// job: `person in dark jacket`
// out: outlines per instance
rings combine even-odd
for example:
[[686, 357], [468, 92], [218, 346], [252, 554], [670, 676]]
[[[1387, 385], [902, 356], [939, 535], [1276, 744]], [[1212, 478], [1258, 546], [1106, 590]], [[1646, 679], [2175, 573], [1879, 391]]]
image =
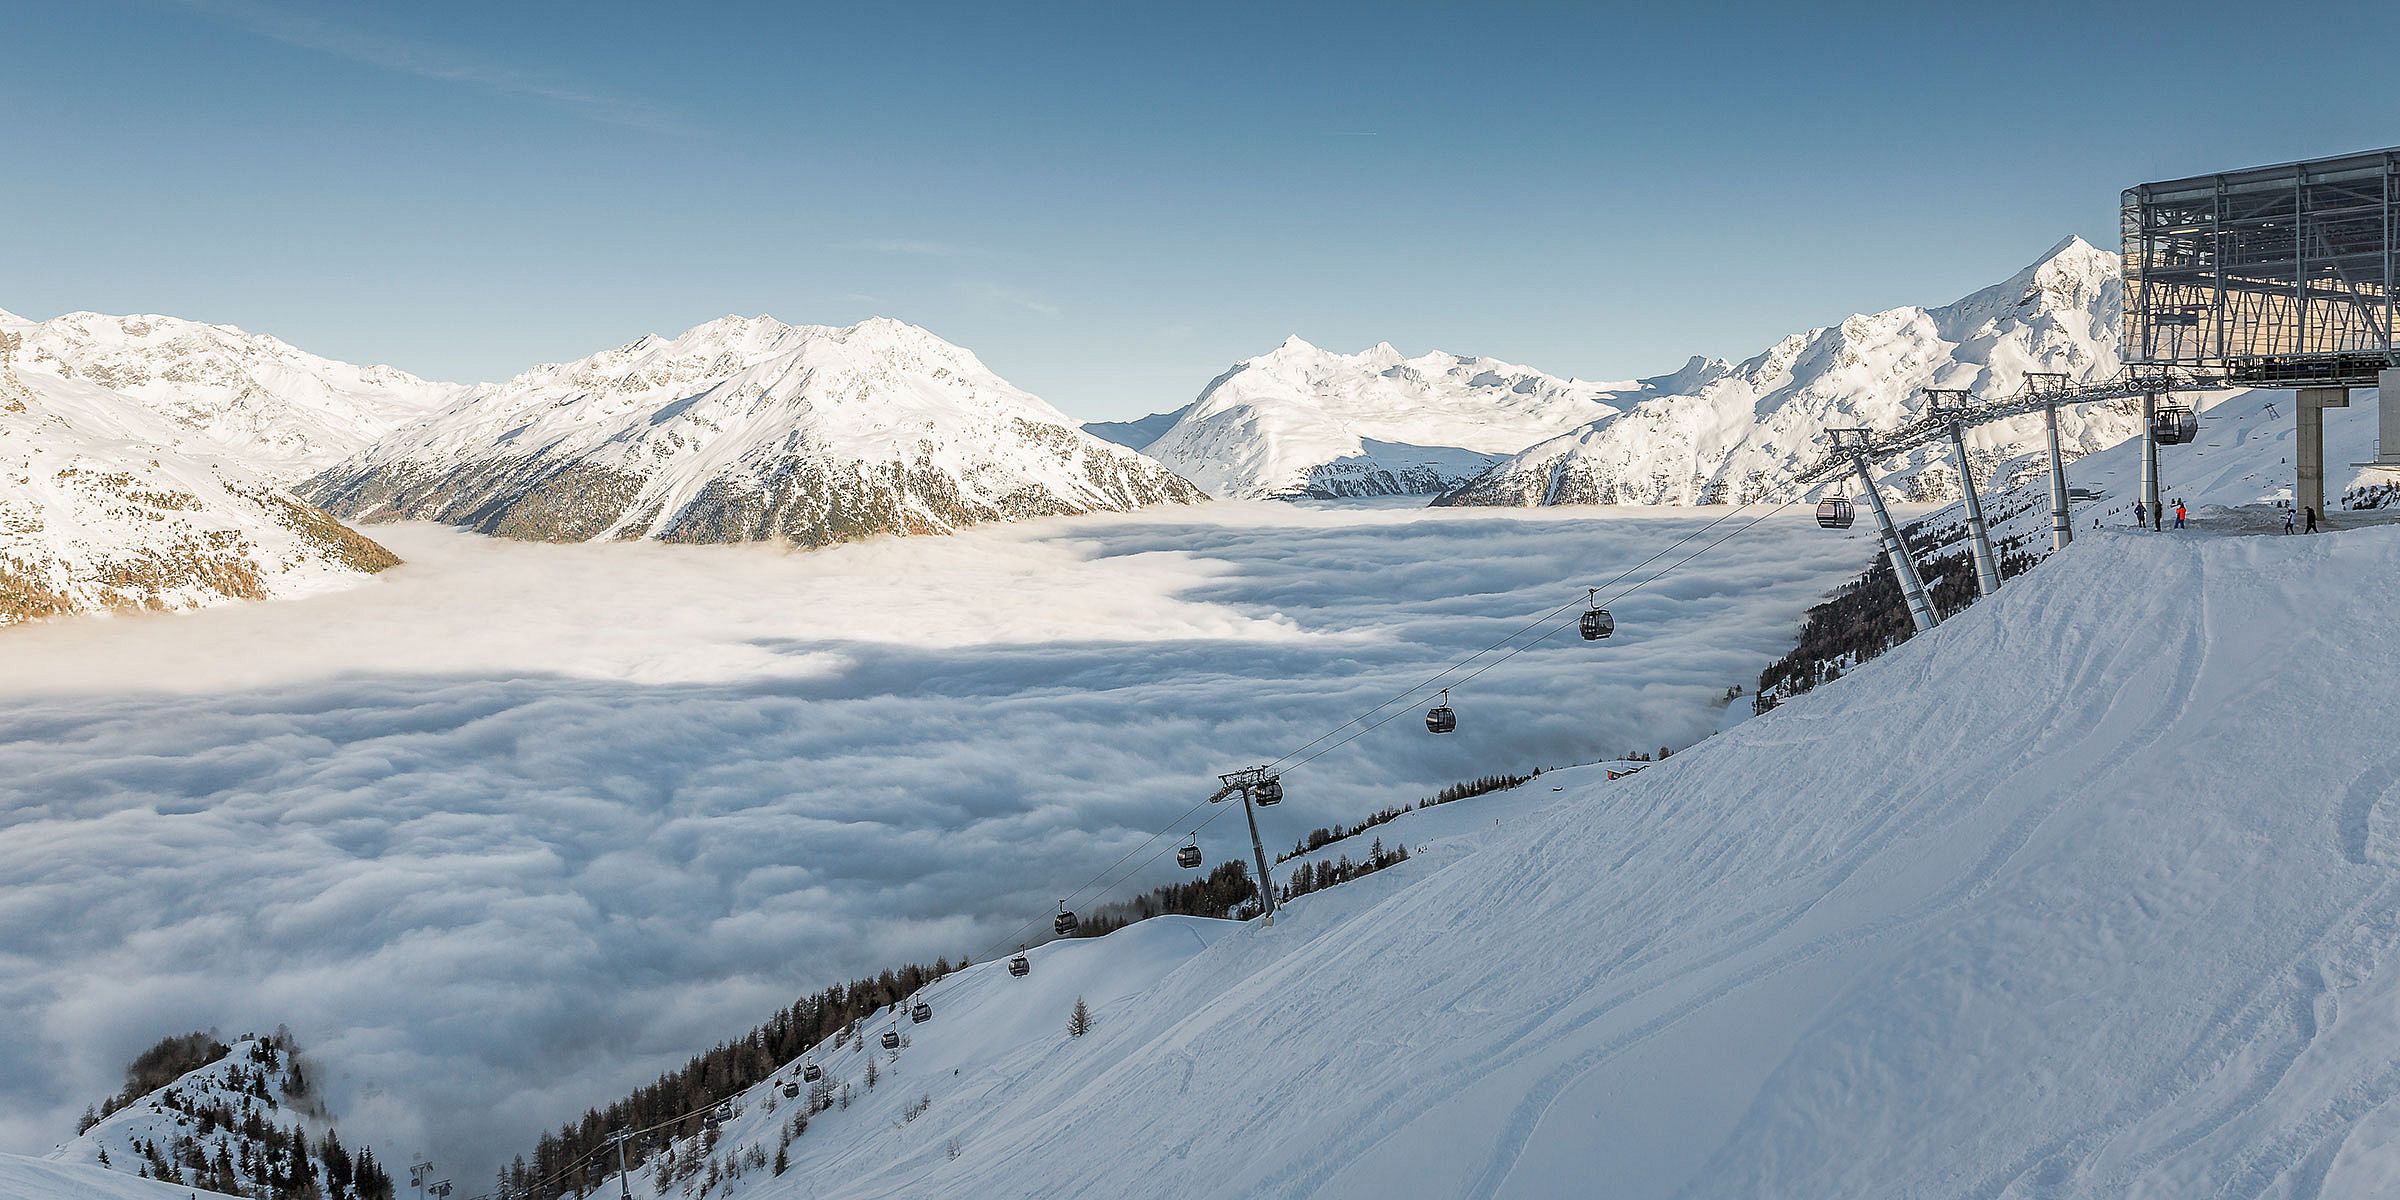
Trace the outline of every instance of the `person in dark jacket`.
[[2143, 526], [2146, 522], [2146, 511], [2144, 502], [2137, 500], [2133, 508], [2136, 527]]
[[2304, 507], [2305, 519], [2305, 532], [2313, 534], [2318, 531], [2318, 513], [2313, 507]]

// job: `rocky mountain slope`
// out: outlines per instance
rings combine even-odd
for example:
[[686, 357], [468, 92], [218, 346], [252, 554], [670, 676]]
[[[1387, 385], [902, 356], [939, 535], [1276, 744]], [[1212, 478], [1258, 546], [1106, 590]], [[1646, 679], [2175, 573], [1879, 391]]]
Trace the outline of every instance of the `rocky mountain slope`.
[[101, 609], [172, 610], [232, 600], [300, 595], [345, 585], [398, 562], [391, 554], [234, 459], [189, 448], [196, 435], [77, 370], [62, 374], [55, 358], [20, 367], [18, 359], [29, 322], [0, 321], [0, 495], [0, 624]]
[[432, 410], [462, 390], [458, 385], [429, 382], [387, 366], [355, 366], [303, 352], [279, 340], [233, 328], [156, 315], [115, 316], [80, 311], [43, 322], [16, 321], [18, 366], [106, 389], [148, 408], [195, 448], [223, 454], [273, 482], [288, 485], [335, 464], [403, 423]]
[[[2080, 381], [2111, 375], [2120, 365], [2116, 331], [2122, 302], [2117, 256], [2069, 238], [2013, 277], [1943, 307], [1902, 307], [1794, 335], [1738, 365], [1688, 369], [1677, 378], [1646, 382], [1650, 395], [1589, 426], [1530, 447], [1437, 501], [1444, 504], [1521, 506], [1605, 503], [1676, 504], [1737, 502], [1770, 494], [1822, 452], [1830, 426], [1897, 426], [1923, 414], [1925, 387], [1964, 388], [1983, 396], [2014, 393], [2026, 371], [2062, 372]], [[2042, 417], [2034, 415], [1980, 427], [1970, 433], [1970, 453], [1982, 471], [2013, 477], [2043, 444]], [[2082, 407], [2062, 412], [2062, 437], [2070, 455], [2095, 451], [2139, 432], [2138, 416], [2130, 404]], [[1957, 495], [1957, 478], [1945, 445], [1933, 445], [1885, 464], [1904, 493], [1925, 500]]]
[[[1530, 444], [1616, 413], [1631, 387], [1556, 378], [1522, 366], [1438, 352], [1407, 359], [1387, 343], [1352, 355], [1326, 351], [1293, 336], [1266, 355], [1242, 361], [1210, 383], [1196, 402], [1177, 412], [1093, 429], [1095, 433], [1132, 440], [1152, 435], [1137, 447], [1219, 498], [1433, 494], [1450, 488]], [[1168, 428], [1151, 435], [1170, 416]]]
[[692, 543], [778, 539], [811, 547], [879, 534], [935, 533], [984, 522], [1203, 500], [1198, 490], [1148, 458], [1090, 436], [1043, 401], [1002, 381], [970, 353], [912, 325], [881, 318], [845, 328], [788, 325], [770, 318], [726, 317], [669, 338], [650, 337], [574, 362], [536, 368], [501, 384], [476, 387], [306, 483], [301, 491], [336, 513], [366, 519], [421, 517], [506, 536], [557, 541], [652, 538]]

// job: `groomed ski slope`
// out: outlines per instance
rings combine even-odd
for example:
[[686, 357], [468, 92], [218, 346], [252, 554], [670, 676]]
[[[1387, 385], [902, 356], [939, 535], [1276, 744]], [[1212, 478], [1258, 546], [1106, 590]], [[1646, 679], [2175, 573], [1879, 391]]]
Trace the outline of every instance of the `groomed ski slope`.
[[[2093, 533], [1987, 602], [1832, 684], [1619, 783], [1585, 767], [1531, 785], [1555, 801], [1456, 846], [1291, 905], [1272, 930], [1176, 920], [1038, 952], [1030, 981], [985, 965], [934, 989], [935, 1021], [913, 1028], [899, 1070], [860, 1105], [819, 1115], [781, 1178], [754, 1171], [719, 1196], [1945, 1196], [2375, 1196], [2400, 1187], [2400, 753], [2385, 738], [2400, 639], [2382, 604], [2400, 565], [2400, 529], [2305, 537]], [[1062, 1026], [1075, 993], [1094, 1003], [1097, 1029], [1069, 1040]], [[1308, 803], [1305, 773], [1288, 780], [1293, 804]]]
[[221, 1194], [142, 1178], [130, 1171], [117, 1171], [90, 1165], [56, 1162], [0, 1152], [0, 1200], [213, 1200]]

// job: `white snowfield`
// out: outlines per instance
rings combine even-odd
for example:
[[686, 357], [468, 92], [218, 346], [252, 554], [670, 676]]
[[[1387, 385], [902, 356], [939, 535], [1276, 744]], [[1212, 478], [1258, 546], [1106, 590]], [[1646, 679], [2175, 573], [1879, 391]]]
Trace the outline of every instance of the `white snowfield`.
[[[2078, 382], [2107, 377], [2120, 369], [2117, 332], [2123, 302], [2118, 256], [2071, 237], [2010, 279], [1938, 308], [1903, 307], [1794, 335], [1736, 366], [1699, 361], [1676, 376], [1643, 382], [1647, 393], [1618, 415], [1528, 448], [1440, 500], [1444, 504], [1734, 503], [1777, 493], [1829, 446], [1823, 431], [1835, 427], [1895, 428], [1924, 414], [1927, 387], [1966, 389], [1982, 397], [2014, 394], [2028, 371], [2059, 372]], [[2070, 455], [2100, 450], [2140, 431], [2138, 419], [2122, 407], [2087, 406], [2062, 412], [2062, 439]], [[1929, 500], [1956, 496], [1958, 489], [1946, 444], [1937, 443], [1881, 464], [1909, 495]], [[1969, 448], [1983, 464], [2020, 463], [2045, 445], [2039, 414], [1978, 427]]]
[[1566, 380], [1496, 360], [1435, 352], [1407, 359], [1386, 342], [1354, 355], [1325, 351], [1294, 336], [1266, 355], [1242, 361], [1210, 383], [1193, 404], [1178, 412], [1110, 426], [1108, 430], [1134, 436], [1171, 414], [1173, 425], [1137, 447], [1218, 498], [1323, 497], [1438, 493], [1479, 474], [1500, 458], [1619, 411], [1620, 395], [1636, 385]]
[[[871, 1093], [854, 1052], [834, 1057], [855, 1103], [816, 1116], [781, 1178], [753, 1169], [720, 1194], [744, 1197], [1557, 1197], [2393, 1196], [2400, 1188], [2400, 760], [2383, 735], [2400, 634], [2383, 609], [2400, 563], [2400, 528], [2308, 538], [2092, 534], [1983, 603], [1836, 682], [1615, 783], [1595, 767], [1552, 773], [1524, 789], [1413, 814], [1377, 831], [1391, 841], [1432, 820], [1448, 832], [1418, 859], [1289, 905], [1272, 929], [1175, 919], [1037, 951], [1030, 980], [986, 963], [930, 990], [935, 1013]], [[727, 1149], [776, 1146], [763, 1088], [726, 1131]], [[1553, 803], [1484, 830], [1477, 804]], [[1066, 1037], [1066, 1012], [1080, 994], [1097, 1017], [1088, 1037]], [[1309, 803], [1306, 773], [1288, 780], [1292, 805]]]
[[0, 322], [0, 497], [0, 625], [59, 614], [112, 609], [186, 609], [230, 600], [307, 595], [347, 585], [396, 559], [289, 494], [278, 484], [126, 395], [93, 382], [91, 374], [47, 359], [27, 364], [22, 342], [12, 356], [7, 345], [38, 326]]
[[231, 458], [280, 485], [292, 484], [343, 459], [399, 425], [434, 409], [463, 390], [459, 385], [427, 381], [387, 366], [358, 366], [308, 354], [270, 336], [248, 333], [238, 328], [151, 314], [118, 316], [77, 311], [41, 323], [13, 319], [23, 339], [18, 365], [107, 388], [146, 407], [195, 448]]
[[914, 326], [881, 317], [843, 328], [788, 325], [770, 318], [725, 317], [667, 339], [653, 336], [578, 361], [536, 368], [501, 384], [479, 386], [313, 480], [303, 491], [336, 512], [363, 517], [414, 516], [541, 540], [739, 541], [780, 538], [811, 546], [876, 534], [940, 532], [987, 520], [1135, 508], [1151, 503], [1200, 499], [1199, 493], [1148, 458], [1089, 435], [1047, 403], [1001, 380], [969, 352]]
[[0, 1152], [0, 1200], [216, 1200], [222, 1193], [139, 1178], [133, 1174], [87, 1165], [58, 1162]]

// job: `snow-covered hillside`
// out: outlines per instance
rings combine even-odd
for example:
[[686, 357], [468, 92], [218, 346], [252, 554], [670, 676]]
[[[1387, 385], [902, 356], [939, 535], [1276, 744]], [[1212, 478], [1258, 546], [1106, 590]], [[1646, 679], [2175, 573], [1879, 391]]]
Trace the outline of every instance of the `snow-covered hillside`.
[[211, 1042], [226, 1053], [141, 1096], [130, 1098], [44, 1157], [49, 1163], [96, 1169], [242, 1196], [314, 1195], [346, 1200], [389, 1187], [389, 1171], [365, 1148], [344, 1147], [287, 1037], [246, 1036], [228, 1045]]
[[29, 326], [0, 322], [0, 482], [0, 625], [69, 613], [113, 609], [180, 610], [228, 600], [301, 595], [347, 585], [398, 561], [387, 552], [233, 459], [194, 450], [190, 433], [81, 372], [62, 376], [57, 359], [19, 367], [17, 340]]
[[267, 479], [286, 486], [337, 463], [399, 425], [432, 410], [462, 390], [457, 385], [425, 381], [387, 366], [355, 366], [303, 352], [277, 339], [233, 328], [156, 315], [115, 316], [78, 311], [41, 323], [17, 321], [19, 366], [102, 387], [145, 405], [197, 448], [236, 460]]
[[[1410, 820], [1450, 822], [1409, 862], [1291, 904], [1271, 929], [1174, 919], [1036, 952], [1030, 979], [979, 965], [928, 990], [935, 1013], [894, 1057], [846, 1048], [823, 1059], [849, 1095], [783, 1146], [799, 1098], [760, 1088], [734, 1107], [708, 1156], [757, 1164], [709, 1194], [764, 1200], [809, 1196], [2386, 1196], [2400, 1179], [2400, 774], [2382, 740], [2382, 695], [2400, 657], [2377, 582], [2400, 574], [2400, 528], [2309, 538], [2092, 534], [1989, 600], [1838, 681], [1621, 781], [1590, 768], [1544, 774], [1550, 806], [1486, 826], [1473, 800], [1402, 818], [1376, 832], [1419, 848]], [[1096, 1016], [1089, 1035], [1069, 1038], [1066, 1013], [1081, 995]]]
[[69, 1164], [0, 1152], [0, 1200], [221, 1200], [224, 1194], [188, 1186], [168, 1184], [98, 1167]]
[[975, 523], [1199, 500], [1198, 490], [1147, 458], [1085, 434], [1054, 408], [998, 378], [970, 353], [912, 325], [880, 318], [845, 328], [786, 325], [771, 318], [726, 317], [666, 339], [653, 336], [575, 362], [536, 368], [501, 384], [478, 387], [307, 483], [304, 493], [346, 517], [425, 517], [506, 536], [559, 541], [649, 538], [697, 543], [776, 539], [814, 546], [879, 534], [943, 532]]
[[[2015, 393], [2027, 371], [2059, 372], [2079, 381], [2112, 375], [2120, 367], [2117, 332], [2122, 300], [2117, 257], [2072, 237], [2008, 280], [1939, 308], [1902, 307], [1791, 336], [1737, 366], [1699, 365], [1664, 380], [1645, 381], [1652, 394], [1613, 416], [1528, 448], [1437, 502], [1462, 505], [1739, 502], [1772, 493], [1826, 450], [1825, 429], [1846, 426], [1894, 428], [1924, 414], [1923, 388], [1960, 388], [1988, 397]], [[2098, 450], [2139, 432], [2132, 406], [2086, 406], [2062, 414], [2062, 439], [2071, 455]], [[1970, 440], [1970, 453], [2006, 473], [2043, 445], [2042, 417], [2033, 415], [1979, 427]], [[1957, 495], [1957, 476], [1944, 460], [1948, 448], [1934, 444], [1884, 464], [1906, 494], [1928, 500]]]
[[[1630, 385], [1595, 384], [1554, 377], [1496, 360], [1435, 352], [1411, 359], [1384, 343], [1354, 355], [1329, 352], [1292, 336], [1269, 354], [1245, 360], [1211, 382], [1192, 406], [1093, 432], [1125, 439], [1218, 498], [1325, 497], [1439, 493], [1528, 445], [1613, 414]], [[1135, 440], [1169, 416], [1173, 424], [1137, 446]]]

